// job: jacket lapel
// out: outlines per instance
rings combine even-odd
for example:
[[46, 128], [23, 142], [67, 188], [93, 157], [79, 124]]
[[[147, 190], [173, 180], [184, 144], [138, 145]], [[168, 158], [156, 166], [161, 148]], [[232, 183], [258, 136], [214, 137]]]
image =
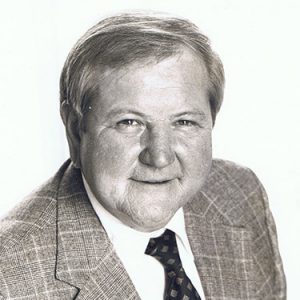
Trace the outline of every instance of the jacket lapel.
[[[218, 299], [218, 300], [233, 299], [255, 299], [255, 281], [253, 267], [252, 248], [252, 232], [245, 228], [241, 219], [237, 217], [229, 218], [227, 217], [232, 210], [232, 206], [228, 205], [234, 197], [239, 201], [241, 196], [230, 194], [228, 184], [226, 187], [222, 186], [223, 176], [214, 166], [211, 171], [211, 174], [202, 190], [193, 201], [187, 204], [184, 208], [186, 229], [204, 292], [207, 300]], [[222, 192], [222, 187], [227, 190]]]
[[209, 224], [205, 221], [194, 215], [186, 214], [186, 228], [194, 257], [196, 266], [198, 270], [204, 292], [207, 299], [239, 299], [243, 300], [248, 299], [254, 299], [254, 278], [252, 278], [252, 258], [250, 255], [251, 238], [250, 233], [243, 228]]
[[57, 215], [57, 253], [56, 278], [78, 289], [77, 297], [73, 298], [77, 300], [88, 299], [140, 299], [130, 279], [121, 262], [114, 251], [109, 239], [90, 203], [87, 197], [83, 184], [80, 171], [70, 166], [66, 172], [61, 182], [58, 194]]

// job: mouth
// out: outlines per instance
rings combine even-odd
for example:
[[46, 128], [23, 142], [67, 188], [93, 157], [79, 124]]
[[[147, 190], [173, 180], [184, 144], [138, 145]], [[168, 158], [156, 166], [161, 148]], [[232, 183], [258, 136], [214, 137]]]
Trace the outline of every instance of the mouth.
[[175, 179], [171, 179], [155, 180], [142, 180], [131, 178], [131, 180], [136, 182], [150, 185], [162, 185], [166, 184], [170, 182]]

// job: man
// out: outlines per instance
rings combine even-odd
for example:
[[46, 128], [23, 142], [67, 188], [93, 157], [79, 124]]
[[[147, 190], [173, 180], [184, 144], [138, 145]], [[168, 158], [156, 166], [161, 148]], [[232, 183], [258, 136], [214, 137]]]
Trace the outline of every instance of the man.
[[207, 38], [190, 21], [166, 16], [135, 14], [124, 14], [103, 20], [88, 31], [78, 42], [69, 54], [61, 75], [61, 115], [66, 128], [71, 157], [51, 180], [32, 194], [1, 222], [1, 246], [0, 299], [224, 299], [285, 299], [285, 280], [278, 248], [275, 228], [264, 189], [252, 171], [230, 162], [212, 159], [211, 132], [222, 102], [224, 78], [222, 64], [217, 56], [211, 49]]

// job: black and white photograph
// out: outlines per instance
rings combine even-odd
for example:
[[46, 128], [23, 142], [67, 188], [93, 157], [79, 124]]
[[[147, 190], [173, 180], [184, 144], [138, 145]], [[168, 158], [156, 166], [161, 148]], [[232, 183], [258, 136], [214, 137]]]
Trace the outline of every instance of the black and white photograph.
[[299, 300], [300, 252], [300, 88], [299, 81], [300, 59], [300, 2], [293, 0], [240, 1], [236, 0], [139, 1], [77, 0], [29, 0], [25, 1], [1, 1], [0, 20], [1, 45], [0, 50], [0, 126], [2, 134], [0, 153], [2, 170], [0, 177], [2, 196], [0, 200], [0, 300], [98, 300], [102, 299], [129, 300]]

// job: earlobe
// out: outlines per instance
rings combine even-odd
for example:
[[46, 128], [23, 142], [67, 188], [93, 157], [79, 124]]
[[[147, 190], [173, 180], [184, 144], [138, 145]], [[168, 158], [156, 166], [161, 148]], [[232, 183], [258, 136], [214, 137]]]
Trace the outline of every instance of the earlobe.
[[80, 136], [79, 129], [80, 131], [79, 124], [77, 115], [74, 111], [70, 106], [69, 104], [65, 103], [64, 102], [61, 106], [60, 112], [63, 122], [65, 126], [68, 144], [69, 146], [70, 156], [73, 163], [76, 168], [80, 168]]

